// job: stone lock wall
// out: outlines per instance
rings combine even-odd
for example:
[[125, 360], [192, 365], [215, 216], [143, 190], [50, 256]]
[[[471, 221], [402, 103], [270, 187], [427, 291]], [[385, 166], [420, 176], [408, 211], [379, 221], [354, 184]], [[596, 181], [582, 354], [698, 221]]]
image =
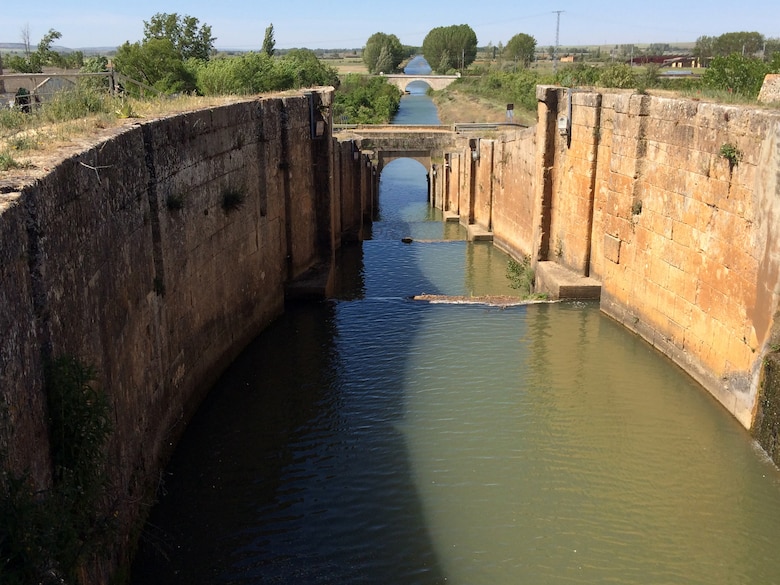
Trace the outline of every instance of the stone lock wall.
[[258, 99], [138, 124], [59, 163], [47, 176], [18, 187], [4, 183], [0, 197], [0, 386], [3, 408], [0, 441], [10, 473], [28, 473], [40, 490], [51, 481], [43, 365], [46, 357], [73, 356], [94, 367], [111, 403], [115, 430], [110, 442], [111, 499], [117, 502], [121, 531], [114, 562], [92, 569], [92, 583], [108, 582], [112, 570], [126, 560], [132, 534], [168, 454], [189, 417], [225, 366], [284, 308], [285, 285], [331, 255], [345, 233], [358, 233], [372, 185], [352, 156], [341, 156], [342, 146], [331, 137], [329, 110], [332, 88], [299, 95]]
[[601, 284], [601, 310], [640, 335], [692, 375], [746, 427], [773, 438], [761, 442], [778, 459], [769, 443], [780, 444], [780, 406], [761, 394], [762, 367], [780, 346], [775, 320], [780, 282], [780, 239], [776, 236], [780, 205], [780, 112], [621, 92], [602, 92], [539, 86], [537, 93], [539, 108], [538, 124], [530, 129], [508, 131], [480, 140], [480, 159], [472, 166], [467, 147], [448, 154], [458, 172], [443, 198], [451, 204], [457, 200], [460, 221], [492, 230], [495, 242], [515, 256], [528, 255], [537, 266], [552, 264], [574, 275], [596, 279]]

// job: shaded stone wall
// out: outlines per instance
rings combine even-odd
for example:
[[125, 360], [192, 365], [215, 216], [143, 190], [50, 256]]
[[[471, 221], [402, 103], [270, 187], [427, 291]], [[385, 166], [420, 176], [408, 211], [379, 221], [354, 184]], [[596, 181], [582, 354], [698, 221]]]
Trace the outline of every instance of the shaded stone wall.
[[[245, 345], [283, 310], [285, 284], [332, 255], [344, 232], [358, 232], [370, 183], [351, 157], [337, 155], [341, 147], [331, 138], [329, 112], [331, 88], [304, 95], [261, 99], [140, 123], [58, 164], [48, 175], [15, 191], [6, 185], [0, 198], [0, 386], [3, 406], [0, 439], [11, 472], [28, 472], [41, 490], [51, 481], [43, 365], [46, 357], [69, 355], [97, 368], [99, 385], [109, 394], [116, 429], [110, 443], [110, 465], [121, 530], [117, 557], [105, 570], [94, 570], [94, 583], [104, 582], [132, 547], [130, 538], [171, 448], [206, 391]], [[349, 186], [348, 199], [341, 201], [341, 184]]]

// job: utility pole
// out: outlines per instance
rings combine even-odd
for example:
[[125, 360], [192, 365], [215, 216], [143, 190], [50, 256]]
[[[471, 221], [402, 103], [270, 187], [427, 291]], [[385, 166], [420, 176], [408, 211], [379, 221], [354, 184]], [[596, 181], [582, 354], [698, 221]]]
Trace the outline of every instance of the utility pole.
[[559, 38], [560, 14], [566, 11], [559, 10], [552, 12], [557, 14], [556, 24], [556, 28], [555, 43], [553, 55], [553, 72], [557, 74], [557, 67], [558, 63], [557, 54], [558, 54]]

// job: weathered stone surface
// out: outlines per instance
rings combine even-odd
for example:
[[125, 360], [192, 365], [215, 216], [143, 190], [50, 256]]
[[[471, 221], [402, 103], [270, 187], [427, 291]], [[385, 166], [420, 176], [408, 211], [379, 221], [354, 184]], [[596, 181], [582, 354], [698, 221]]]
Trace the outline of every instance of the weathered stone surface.
[[[321, 138], [312, 135], [310, 99], [330, 103], [329, 89], [311, 94], [253, 100], [134, 125], [104, 142], [61, 161], [48, 173], [13, 193], [0, 194], [0, 389], [3, 405], [0, 441], [11, 472], [29, 471], [38, 488], [45, 491], [50, 478], [43, 362], [46, 356], [70, 355], [95, 368], [112, 405], [115, 430], [109, 446], [112, 493], [106, 500], [124, 503], [119, 508], [118, 560], [131, 550], [127, 540], [145, 508], [166, 458], [191, 413], [224, 368], [283, 308], [285, 284], [331, 256], [341, 234], [358, 229], [370, 202], [372, 184], [362, 157], [356, 167], [351, 157], [337, 157], [328, 119], [318, 120], [327, 131]], [[349, 206], [341, 206], [341, 192], [334, 189], [336, 175], [347, 178]], [[110, 571], [95, 570], [91, 582], [108, 582]], [[334, 210], [351, 209], [346, 219]]]
[[780, 74], [767, 74], [765, 78], [758, 96], [758, 101], [764, 103], [780, 102]]
[[[560, 115], [568, 115], [568, 90], [546, 86], [537, 88], [539, 122], [534, 132], [516, 136], [490, 151], [484, 138], [481, 151], [493, 153], [492, 180], [480, 161], [480, 166], [460, 165], [451, 185], [458, 185], [460, 221], [491, 226], [497, 244], [517, 257], [528, 255], [536, 264], [541, 285], [555, 291], [564, 290], [555, 282], [546, 285], [548, 274], [561, 267], [580, 275], [589, 274], [602, 283], [602, 309], [633, 329], [691, 373], [744, 425], [750, 427], [759, 390], [758, 373], [773, 334], [780, 287], [780, 238], [776, 233], [780, 212], [780, 112], [619, 92], [573, 92], [570, 137], [560, 137], [556, 122]], [[723, 153], [732, 148], [738, 155], [730, 162]]]

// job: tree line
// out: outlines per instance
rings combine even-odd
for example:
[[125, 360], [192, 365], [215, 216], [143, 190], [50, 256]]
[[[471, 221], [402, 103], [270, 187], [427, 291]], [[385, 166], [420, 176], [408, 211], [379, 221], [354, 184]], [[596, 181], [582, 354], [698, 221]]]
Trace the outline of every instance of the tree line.
[[[477, 35], [468, 24], [434, 27], [425, 37], [421, 48], [403, 45], [396, 35], [378, 32], [370, 36], [363, 50], [363, 60], [369, 72], [373, 74], [397, 72], [404, 60], [420, 52], [434, 72], [440, 74], [448, 74], [465, 71], [477, 58]], [[520, 33], [512, 37], [502, 51], [502, 56], [527, 67], [533, 59], [536, 49], [536, 39], [529, 34]]]

